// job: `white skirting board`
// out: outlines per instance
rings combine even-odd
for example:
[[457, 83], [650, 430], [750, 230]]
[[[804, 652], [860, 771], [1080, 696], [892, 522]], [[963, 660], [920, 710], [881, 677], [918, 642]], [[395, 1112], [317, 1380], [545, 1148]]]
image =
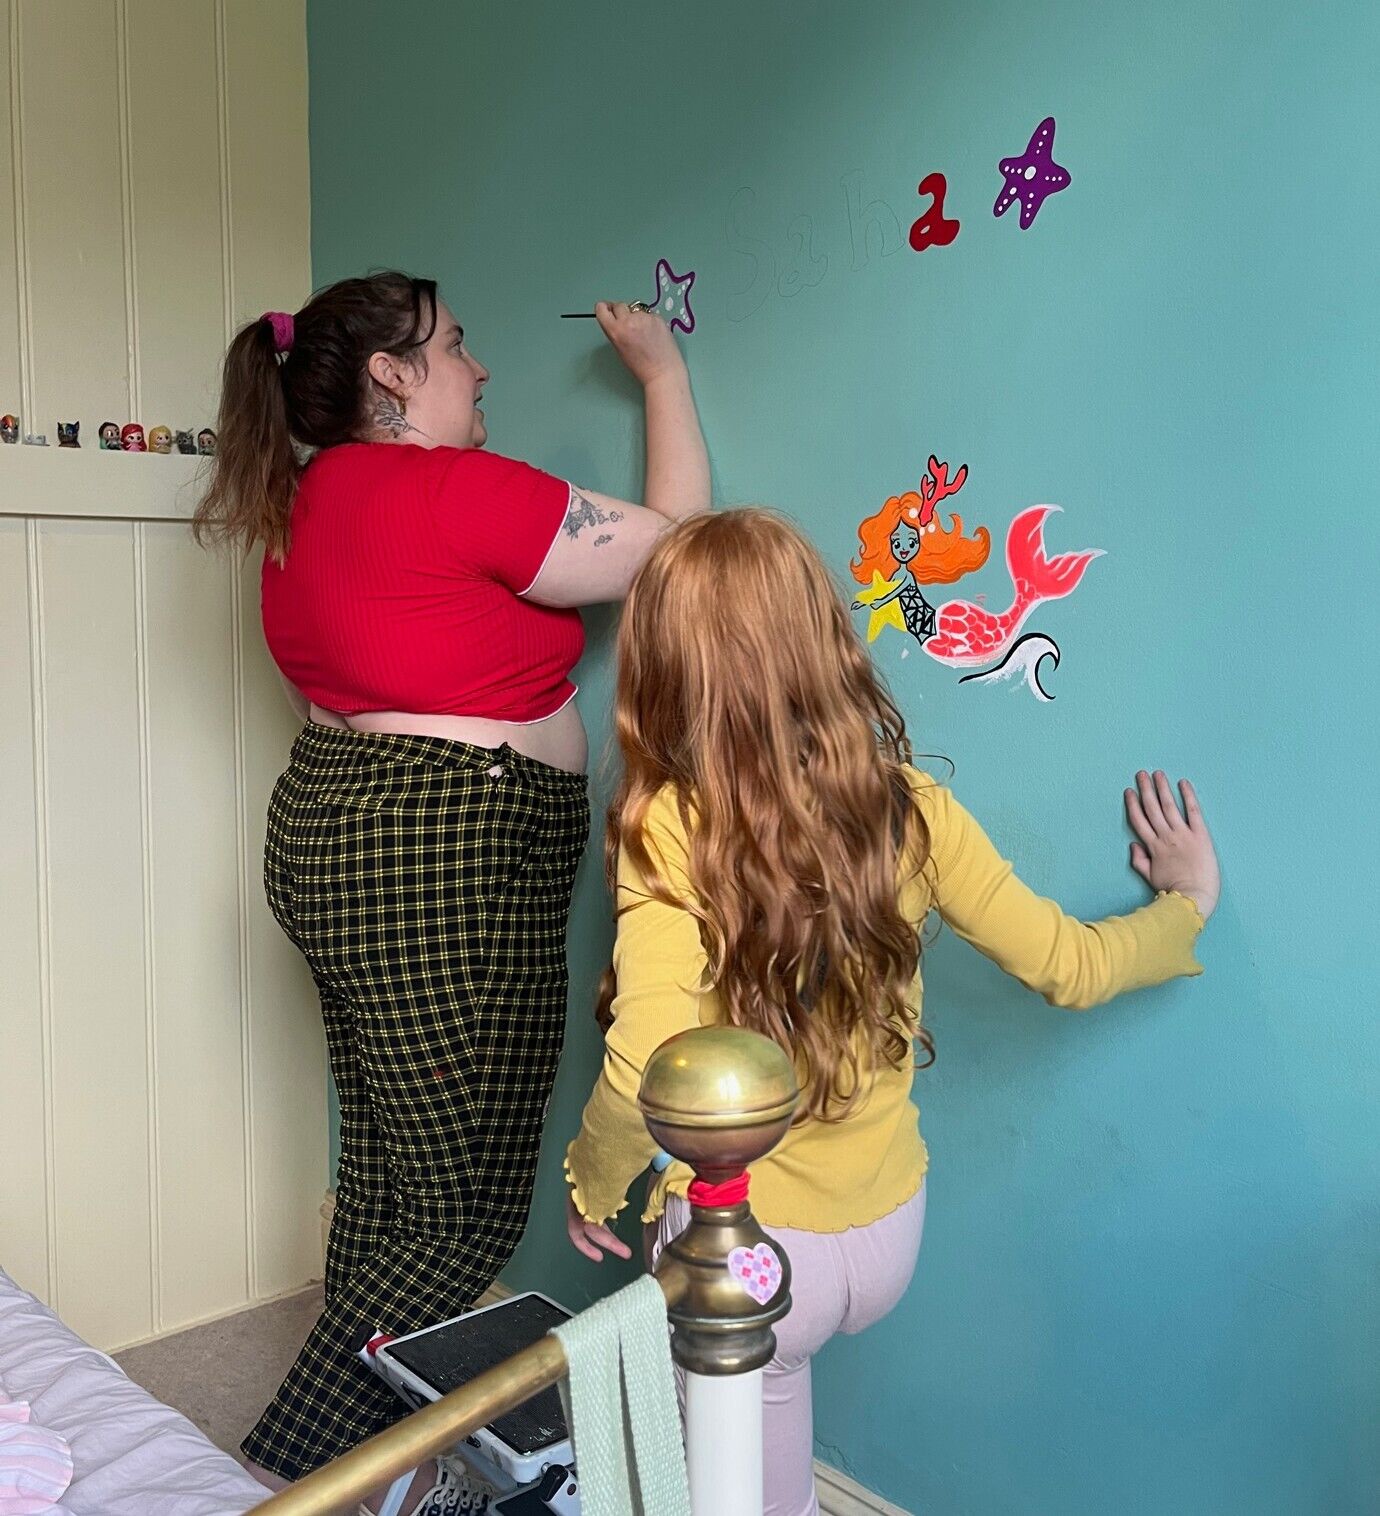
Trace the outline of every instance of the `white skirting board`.
[[[815, 1473], [821, 1516], [915, 1516], [903, 1508], [887, 1501], [829, 1465], [815, 1460]], [[490, 1305], [514, 1293], [501, 1283], [496, 1283], [480, 1298], [479, 1305]], [[328, 1192], [321, 1206], [323, 1225], [323, 1245], [334, 1209], [334, 1192]]]
[[821, 1516], [915, 1516], [912, 1512], [890, 1502], [859, 1484], [831, 1466], [816, 1460], [814, 1467]]

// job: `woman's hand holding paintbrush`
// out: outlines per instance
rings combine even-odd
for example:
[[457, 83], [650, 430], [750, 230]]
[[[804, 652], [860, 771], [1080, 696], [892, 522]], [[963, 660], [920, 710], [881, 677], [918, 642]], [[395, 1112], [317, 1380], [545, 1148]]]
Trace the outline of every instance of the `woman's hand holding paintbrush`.
[[605, 302], [597, 302], [593, 315], [611, 344], [629, 371], [644, 387], [665, 373], [684, 373], [684, 359], [670, 327], [661, 318], [641, 303]]

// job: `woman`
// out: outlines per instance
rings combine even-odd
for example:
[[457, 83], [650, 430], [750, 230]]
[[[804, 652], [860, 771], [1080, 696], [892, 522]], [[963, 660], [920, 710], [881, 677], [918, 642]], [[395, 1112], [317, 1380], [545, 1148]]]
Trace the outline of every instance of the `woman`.
[[[656, 1151], [636, 1099], [642, 1072], [653, 1051], [675, 1033], [704, 1024], [742, 1025], [772, 1038], [794, 1058], [803, 1094], [792, 1130], [751, 1172], [755, 1215], [783, 1243], [792, 1266], [792, 1310], [776, 1327], [776, 1351], [763, 1376], [765, 1516], [816, 1516], [812, 1460], [811, 1359], [836, 1332], [857, 1332], [880, 1320], [901, 1300], [915, 1267], [923, 1228], [928, 1160], [912, 1095], [917, 1041], [929, 1062], [934, 1048], [921, 1022], [920, 931], [931, 911], [1008, 972], [1059, 1006], [1086, 1008], [1126, 991], [1201, 972], [1192, 948], [1219, 895], [1215, 850], [1190, 785], [1182, 785], [1183, 814], [1163, 774], [1140, 773], [1123, 800], [1135, 836], [1130, 863], [1158, 897], [1127, 914], [1085, 925], [1024, 886], [952, 793], [915, 768], [901, 717], [857, 639], [827, 568], [803, 533], [772, 513], [750, 509], [696, 519], [666, 536], [631, 589], [620, 628], [615, 723], [625, 767], [607, 826], [607, 865], [618, 911], [613, 965], [599, 1004], [607, 1041], [603, 1070], [567, 1156], [569, 1236], [585, 1256], [629, 1252], [606, 1225]], [[689, 1223], [689, 1169], [677, 1162], [656, 1177], [644, 1216], [665, 1246]]]
[[[266, 642], [306, 723], [270, 804], [265, 881], [274, 915], [306, 957], [319, 988], [342, 1121], [336, 1208], [328, 1246], [325, 1310], [275, 1399], [242, 1445], [251, 1467], [272, 1486], [296, 1479], [394, 1421], [403, 1407], [355, 1356], [375, 1328], [401, 1333], [459, 1313], [487, 1288], [512, 1253], [524, 1227], [566, 1012], [565, 930], [574, 871], [587, 839], [586, 740], [569, 675], [584, 646], [577, 606], [618, 599], [666, 526], [710, 506], [708, 463], [684, 364], [669, 328], [646, 310], [602, 302], [595, 310], [604, 334], [645, 391], [646, 501], [640, 506], [576, 487], [526, 464], [487, 453], [481, 395], [489, 377], [433, 283], [392, 272], [340, 282], [318, 293], [297, 316], [271, 312], [238, 333], [226, 356], [214, 472], [196, 518], [197, 538], [264, 546], [262, 605]], [[456, 1508], [446, 1470], [423, 1470], [419, 1513]]]

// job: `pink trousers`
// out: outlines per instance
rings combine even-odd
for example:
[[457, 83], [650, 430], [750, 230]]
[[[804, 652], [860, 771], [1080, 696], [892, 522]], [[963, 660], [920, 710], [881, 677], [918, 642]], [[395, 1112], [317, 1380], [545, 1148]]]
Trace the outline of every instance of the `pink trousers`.
[[[925, 1190], [923, 1184], [915, 1196], [894, 1211], [869, 1225], [830, 1234], [783, 1228], [766, 1229], [783, 1245], [792, 1266], [792, 1311], [776, 1324], [777, 1352], [763, 1373], [764, 1516], [818, 1516], [818, 1505], [813, 1474], [812, 1357], [836, 1332], [857, 1333], [886, 1316], [901, 1299], [911, 1280], [917, 1260], [925, 1216]], [[658, 1230], [653, 1257], [690, 1222], [689, 1203], [677, 1196], [669, 1196]]]

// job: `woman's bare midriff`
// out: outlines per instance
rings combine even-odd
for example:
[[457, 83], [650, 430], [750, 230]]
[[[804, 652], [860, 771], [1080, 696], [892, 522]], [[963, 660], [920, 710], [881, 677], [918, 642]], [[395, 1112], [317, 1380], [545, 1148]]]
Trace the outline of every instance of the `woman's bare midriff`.
[[310, 719], [318, 724], [362, 732], [431, 736], [496, 749], [504, 746], [544, 764], [572, 773], [585, 773], [588, 760], [588, 739], [574, 699], [550, 717], [534, 723], [514, 723], [475, 717], [397, 712], [368, 712], [344, 716], [311, 704]]

